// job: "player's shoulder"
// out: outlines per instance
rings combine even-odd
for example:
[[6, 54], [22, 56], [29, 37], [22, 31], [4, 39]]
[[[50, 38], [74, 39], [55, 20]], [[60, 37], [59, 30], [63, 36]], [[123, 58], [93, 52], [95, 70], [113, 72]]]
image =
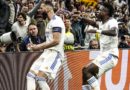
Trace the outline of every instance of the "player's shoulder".
[[56, 15], [55, 14], [52, 18], [53, 21], [62, 21], [61, 17]]
[[113, 25], [118, 25], [118, 21], [114, 18], [111, 18], [108, 22], [108, 24]]
[[51, 21], [51, 24], [55, 26], [63, 26], [64, 23], [62, 19], [60, 19], [62, 18], [56, 15], [54, 15]]
[[116, 22], [118, 21], [114, 18], [112, 18], [108, 21], [111, 22]]

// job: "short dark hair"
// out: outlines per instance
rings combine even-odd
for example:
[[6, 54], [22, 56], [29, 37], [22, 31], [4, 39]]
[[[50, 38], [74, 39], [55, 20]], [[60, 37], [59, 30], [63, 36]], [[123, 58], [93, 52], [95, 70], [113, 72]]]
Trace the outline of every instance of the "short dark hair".
[[109, 13], [108, 15], [111, 17], [114, 15], [114, 10], [113, 5], [109, 4], [111, 3], [105, 2], [104, 1], [103, 6], [108, 9]]
[[28, 29], [29, 31], [29, 27], [32, 25], [37, 26], [35, 23], [31, 23], [28, 25]]
[[21, 16], [20, 15], [24, 18], [24, 20], [28, 19], [26, 18], [26, 14], [22, 12], [20, 12], [20, 14], [19, 12], [17, 16]]
[[48, 6], [54, 7], [54, 6], [50, 0], [46, 1], [45, 0], [45, 5], [50, 5]]

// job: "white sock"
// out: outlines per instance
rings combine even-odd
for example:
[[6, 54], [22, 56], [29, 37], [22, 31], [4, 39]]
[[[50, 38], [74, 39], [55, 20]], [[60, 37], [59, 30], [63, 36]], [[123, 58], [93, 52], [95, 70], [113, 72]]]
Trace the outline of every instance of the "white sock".
[[88, 80], [87, 80], [89, 84], [89, 86], [90, 84], [93, 89], [94, 90], [100, 90], [100, 86], [97, 79], [93, 76]]
[[29, 72], [27, 75], [27, 90], [35, 90], [36, 89], [35, 76], [33, 73]]
[[82, 90], [91, 90], [91, 86], [89, 85], [82, 85]]
[[41, 90], [50, 90], [50, 88], [46, 81], [47, 80], [43, 77], [37, 77], [37, 79], [39, 86]]

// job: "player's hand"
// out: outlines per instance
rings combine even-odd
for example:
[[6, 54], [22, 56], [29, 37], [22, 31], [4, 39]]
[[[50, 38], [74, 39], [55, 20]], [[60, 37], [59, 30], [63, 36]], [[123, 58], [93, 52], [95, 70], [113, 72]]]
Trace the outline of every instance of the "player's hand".
[[28, 51], [32, 51], [32, 47], [31, 49], [32, 43], [28, 43], [30, 44], [26, 44], [28, 45], [26, 46]]
[[40, 46], [40, 45], [33, 44], [29, 47], [34, 51], [39, 51], [41, 47]]

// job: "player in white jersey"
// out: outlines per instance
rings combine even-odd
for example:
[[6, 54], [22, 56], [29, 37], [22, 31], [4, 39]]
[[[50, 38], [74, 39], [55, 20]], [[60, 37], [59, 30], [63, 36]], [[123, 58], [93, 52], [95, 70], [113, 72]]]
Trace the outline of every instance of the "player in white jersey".
[[96, 23], [92, 22], [90, 23], [98, 27], [100, 29], [96, 30], [88, 30], [87, 33], [97, 33], [97, 32], [101, 34], [100, 37], [100, 49], [101, 53], [88, 65], [85, 65], [82, 70], [83, 78], [83, 83], [82, 90], [91, 90], [90, 88], [92, 88], [92, 90], [96, 90], [100, 90], [100, 85], [99, 87], [98, 79], [102, 74], [116, 66], [116, 65], [118, 61], [118, 25], [117, 21], [113, 18], [112, 19], [113, 12], [114, 14], [114, 10], [112, 6], [113, 5], [107, 4], [109, 3], [104, 3], [101, 9], [101, 11], [98, 16], [99, 19], [100, 17], [101, 23], [102, 24], [97, 25]]
[[46, 42], [41, 44], [35, 45], [30, 45], [30, 48], [34, 50], [39, 50], [44, 49], [44, 51], [40, 56], [33, 64], [30, 69], [27, 75], [27, 90], [36, 90], [36, 86], [35, 84], [37, 80], [37, 84], [38, 83], [41, 90], [50, 90], [50, 88], [46, 81], [46, 79], [54, 79], [58, 70], [61, 65], [62, 60], [64, 56], [64, 52], [63, 48], [64, 42], [65, 32], [65, 28], [64, 23], [61, 18], [54, 13], [52, 4], [49, 2], [44, 4], [43, 5], [42, 3], [40, 8], [44, 11], [45, 14], [46, 12], [49, 19], [49, 23], [47, 25], [45, 32], [46, 38]]

